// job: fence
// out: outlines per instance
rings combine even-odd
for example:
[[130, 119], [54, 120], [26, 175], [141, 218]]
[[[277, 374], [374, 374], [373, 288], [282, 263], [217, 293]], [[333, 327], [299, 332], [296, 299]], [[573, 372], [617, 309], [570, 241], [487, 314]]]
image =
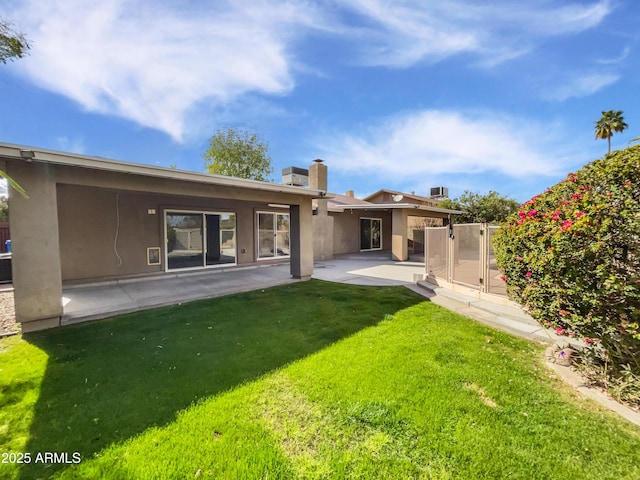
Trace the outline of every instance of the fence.
[[426, 274], [431, 278], [474, 289], [484, 293], [506, 296], [506, 289], [500, 273], [497, 267], [491, 241], [499, 227], [486, 224], [462, 224], [445, 227], [428, 227], [425, 231], [425, 240], [424, 245]]
[[7, 253], [7, 248], [5, 242], [10, 239], [9, 224], [10, 223], [4, 222], [0, 222], [0, 253]]

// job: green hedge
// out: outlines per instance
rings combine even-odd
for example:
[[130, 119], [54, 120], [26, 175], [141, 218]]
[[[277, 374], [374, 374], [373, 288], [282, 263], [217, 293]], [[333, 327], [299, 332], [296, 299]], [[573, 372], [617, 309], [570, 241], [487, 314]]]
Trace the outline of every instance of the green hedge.
[[640, 374], [640, 215], [640, 145], [610, 154], [586, 166], [522, 205], [517, 213], [509, 217], [494, 238], [494, 246], [498, 264], [504, 275], [510, 296], [521, 304], [542, 325], [555, 328], [558, 334], [584, 339], [593, 358], [601, 359], [613, 375]]

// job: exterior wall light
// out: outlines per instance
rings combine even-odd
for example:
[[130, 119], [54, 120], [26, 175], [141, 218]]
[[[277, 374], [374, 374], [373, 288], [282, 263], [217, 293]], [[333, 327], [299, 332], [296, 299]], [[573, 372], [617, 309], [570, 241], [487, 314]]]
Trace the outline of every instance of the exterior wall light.
[[20, 151], [20, 155], [25, 161], [30, 162], [35, 158], [35, 153], [33, 150], [21, 149]]

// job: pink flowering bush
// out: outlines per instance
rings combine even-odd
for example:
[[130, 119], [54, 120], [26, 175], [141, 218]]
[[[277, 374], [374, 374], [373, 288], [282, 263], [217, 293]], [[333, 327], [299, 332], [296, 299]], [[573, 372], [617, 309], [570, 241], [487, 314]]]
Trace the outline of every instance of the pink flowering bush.
[[561, 334], [584, 339], [592, 362], [604, 364], [608, 376], [632, 372], [635, 376], [640, 374], [640, 145], [610, 154], [603, 159], [595, 161], [523, 204], [518, 212], [508, 218], [493, 240], [498, 264], [505, 278], [509, 295], [521, 304], [539, 322]]

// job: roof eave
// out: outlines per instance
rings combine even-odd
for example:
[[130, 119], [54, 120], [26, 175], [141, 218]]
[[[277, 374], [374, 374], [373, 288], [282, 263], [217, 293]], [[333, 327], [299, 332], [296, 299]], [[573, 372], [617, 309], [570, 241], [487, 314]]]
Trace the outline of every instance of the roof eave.
[[[177, 169], [139, 164], [92, 156], [88, 156], [19, 145], [0, 143], [0, 158], [37, 162], [130, 174], [215, 185], [246, 188], [307, 196], [314, 198], [333, 198], [324, 191], [259, 181]], [[32, 157], [26, 158], [22, 152], [32, 152]]]
[[392, 204], [382, 204], [360, 205], [343, 205], [342, 208], [346, 210], [350, 209], [355, 210], [363, 210], [361, 209], [370, 210], [393, 209], [404, 209], [428, 211], [436, 213], [442, 213], [446, 214], [459, 215], [463, 213], [462, 211], [452, 210], [436, 207], [406, 203], [402, 204], [398, 203]]

